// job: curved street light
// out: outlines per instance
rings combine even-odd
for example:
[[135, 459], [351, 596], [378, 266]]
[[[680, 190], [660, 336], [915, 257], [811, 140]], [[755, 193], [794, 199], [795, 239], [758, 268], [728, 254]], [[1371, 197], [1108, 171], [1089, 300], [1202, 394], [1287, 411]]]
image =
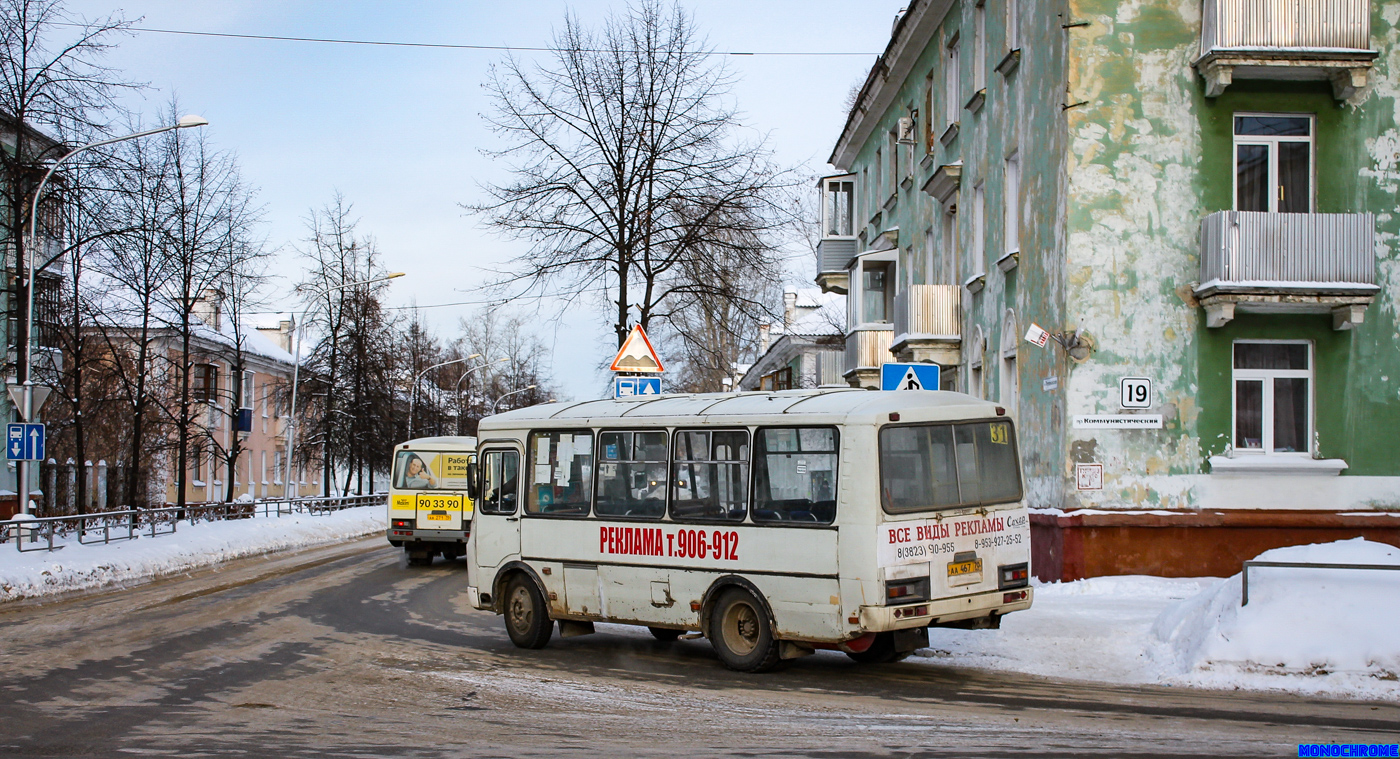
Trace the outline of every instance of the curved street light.
[[[494, 361], [488, 361], [484, 363], [470, 368], [460, 376], [454, 390], [454, 394], [457, 399], [458, 413], [458, 421], [457, 432], [460, 437], [461, 434], [461, 421], [463, 409], [463, 405], [461, 402], [461, 382], [476, 371], [486, 367], [494, 363], [499, 363], [509, 361], [509, 357], [503, 357]], [[478, 357], [482, 354], [473, 354], [470, 358]]]
[[405, 272], [393, 272], [381, 276], [360, 281], [322, 288], [316, 291], [308, 304], [301, 314], [301, 318], [293, 325], [293, 336], [295, 343], [293, 357], [294, 368], [292, 382], [292, 394], [287, 423], [287, 447], [283, 470], [283, 498], [289, 497], [286, 492], [289, 485], [297, 492], [299, 483], [292, 481], [291, 475], [297, 423], [296, 409], [299, 386], [300, 353], [304, 321], [316, 299], [332, 292], [394, 279], [405, 276]]
[[438, 363], [430, 366], [418, 373], [411, 388], [409, 413], [407, 423], [407, 440], [413, 440], [413, 420], [416, 404], [417, 390], [423, 376], [430, 371], [441, 367], [465, 362], [474, 358], [480, 357], [481, 354], [473, 354], [469, 356]]
[[[20, 364], [24, 373], [18, 378], [23, 385], [22, 410], [24, 421], [32, 423], [35, 412], [33, 406], [32, 357], [34, 299], [34, 247], [37, 234], [37, 211], [43, 190], [52, 176], [63, 163], [75, 155], [94, 148], [179, 129], [206, 126], [209, 122], [201, 116], [189, 114], [180, 118], [176, 124], [97, 141], [80, 146], [58, 158], [43, 176], [34, 193], [31, 204], [30, 223], [25, 247], [26, 261], [26, 328], [24, 345], [20, 346], [23, 356]], [[20, 512], [27, 515], [29, 499], [29, 464], [27, 460], [20, 460], [18, 469], [20, 502]]]
[[501, 401], [508, 397], [522, 393], [536, 388], [536, 385], [532, 384], [520, 389], [506, 393], [498, 397], [492, 404], [492, 414], [494, 415], [500, 402]]

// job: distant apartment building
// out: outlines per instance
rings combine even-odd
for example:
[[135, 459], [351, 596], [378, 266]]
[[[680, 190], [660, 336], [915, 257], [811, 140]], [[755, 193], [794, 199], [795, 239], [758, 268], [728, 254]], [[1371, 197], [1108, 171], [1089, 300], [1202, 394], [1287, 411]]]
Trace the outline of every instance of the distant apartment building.
[[838, 294], [824, 293], [816, 288], [788, 289], [784, 294], [784, 318], [782, 324], [764, 327], [761, 331], [759, 356], [739, 381], [739, 390], [783, 390], [845, 385], [842, 377], [843, 351], [843, 327], [845, 320], [845, 298]]
[[[1395, 213], [1400, 184], [1400, 73], [1400, 3], [1393, 0], [1202, 0], [1047, 4], [1015, 0], [913, 0], [895, 21], [891, 40], [861, 89], [829, 159], [839, 173], [824, 179], [817, 284], [828, 292], [847, 293], [843, 376], [853, 385], [872, 386], [881, 363], [897, 359], [939, 363], [945, 388], [999, 401], [1017, 423], [1028, 501], [1037, 511], [1037, 572], [1047, 578], [1123, 573], [1216, 574], [1273, 545], [1364, 535], [1400, 544], [1392, 515], [1400, 506], [1400, 214]], [[1051, 333], [1043, 347], [1023, 339], [1033, 324]]]

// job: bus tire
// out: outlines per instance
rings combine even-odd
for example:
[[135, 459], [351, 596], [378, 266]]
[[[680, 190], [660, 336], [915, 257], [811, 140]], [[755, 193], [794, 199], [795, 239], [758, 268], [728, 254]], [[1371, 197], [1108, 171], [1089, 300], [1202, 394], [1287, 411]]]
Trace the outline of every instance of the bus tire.
[[874, 641], [869, 648], [862, 652], [847, 652], [848, 657], [859, 663], [866, 664], [894, 663], [908, 657], [911, 652], [900, 652], [896, 650], [893, 631], [877, 633]]
[[647, 627], [654, 638], [662, 642], [672, 642], [677, 640], [683, 631], [678, 629], [651, 627]]
[[554, 625], [548, 614], [544, 599], [535, 584], [524, 574], [517, 574], [508, 581], [503, 603], [505, 622], [509, 637], [517, 647], [528, 649], [541, 649], [548, 643], [552, 635]]
[[436, 552], [421, 545], [413, 548], [405, 546], [404, 550], [408, 558], [408, 564], [411, 566], [428, 566], [432, 564]]
[[781, 661], [779, 644], [773, 635], [772, 622], [763, 604], [750, 591], [737, 587], [730, 587], [722, 592], [710, 616], [708, 636], [722, 663], [730, 669], [745, 672], [762, 672], [774, 669]]

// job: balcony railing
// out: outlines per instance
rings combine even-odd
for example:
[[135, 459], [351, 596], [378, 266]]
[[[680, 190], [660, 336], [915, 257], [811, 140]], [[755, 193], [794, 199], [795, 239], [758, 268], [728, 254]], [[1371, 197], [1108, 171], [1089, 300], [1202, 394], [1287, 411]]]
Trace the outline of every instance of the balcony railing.
[[877, 371], [882, 364], [893, 360], [889, 350], [894, 334], [894, 329], [863, 329], [851, 333], [846, 337], [845, 354], [845, 374], [848, 378], [854, 371]]
[[1203, 8], [1201, 54], [1222, 48], [1289, 48], [1367, 50], [1370, 44], [1370, 0], [1205, 0]]
[[1366, 87], [1370, 68], [1378, 53], [1370, 48], [1371, 0], [1204, 0], [1200, 55], [1194, 65], [1207, 83], [1206, 97], [1216, 97], [1237, 78], [1295, 80], [1299, 79], [1330, 80], [1337, 100], [1348, 99]]
[[914, 285], [896, 295], [894, 305], [894, 330], [897, 340], [959, 340], [961, 324], [961, 296], [962, 288], [956, 285]]
[[1379, 290], [1375, 283], [1375, 218], [1373, 214], [1302, 214], [1225, 211], [1208, 215], [1201, 224], [1200, 284], [1195, 291], [1202, 296], [1218, 293], [1307, 294], [1369, 295]]

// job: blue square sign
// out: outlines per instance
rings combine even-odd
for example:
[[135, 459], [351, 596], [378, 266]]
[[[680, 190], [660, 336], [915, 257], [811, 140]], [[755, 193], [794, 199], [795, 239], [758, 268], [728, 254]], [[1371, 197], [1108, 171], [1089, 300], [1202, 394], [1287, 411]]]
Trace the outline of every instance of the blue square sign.
[[886, 363], [881, 366], [881, 389], [886, 391], [897, 390], [940, 390], [940, 367], [935, 364], [911, 363]]
[[45, 456], [45, 426], [41, 424], [11, 423], [7, 426], [7, 439], [6, 456], [7, 460], [42, 460]]
[[661, 377], [615, 377], [614, 382], [614, 398], [641, 396], [653, 397], [661, 395]]

